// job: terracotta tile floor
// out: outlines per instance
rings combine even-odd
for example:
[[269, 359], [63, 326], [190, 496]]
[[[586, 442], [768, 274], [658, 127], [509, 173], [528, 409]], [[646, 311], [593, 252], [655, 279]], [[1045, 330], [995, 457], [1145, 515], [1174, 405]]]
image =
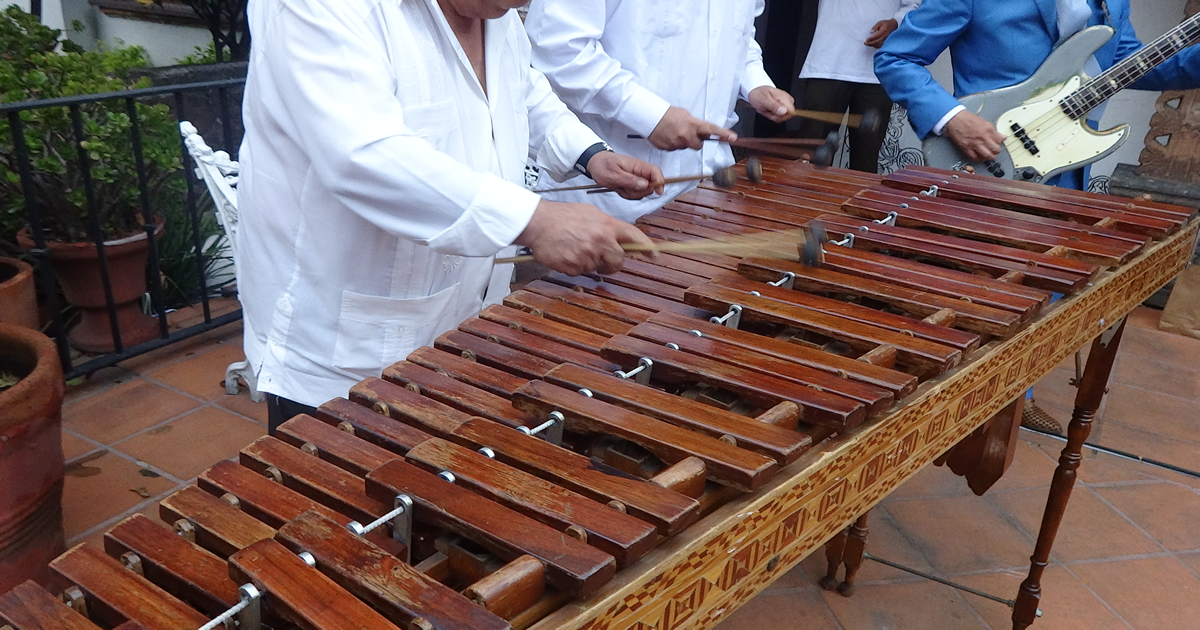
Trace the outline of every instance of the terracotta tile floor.
[[[69, 389], [64, 415], [64, 446], [69, 462], [63, 509], [69, 543], [99, 543], [104, 530], [135, 511], [157, 518], [157, 502], [219, 460], [235, 458], [239, 449], [266, 432], [265, 405], [252, 403], [246, 392], [228, 397], [220, 384], [227, 364], [240, 359], [241, 324], [234, 324], [111, 368]], [[1148, 465], [1088, 451], [1043, 584], [1042, 617], [1033, 628], [1142, 628], [1159, 630], [1200, 628], [1200, 479]], [[1008, 599], [1013, 597], [1023, 577], [1061, 442], [1024, 431], [1012, 469], [985, 497], [974, 497], [962, 480], [944, 469], [929, 466], [872, 511], [869, 553]], [[764, 630], [768, 628], [945, 630], [1010, 627], [1008, 607], [868, 560], [860, 571], [857, 594], [848, 599], [815, 586], [824, 569], [824, 555], [817, 552], [721, 624], [721, 630]], [[1158, 311], [1139, 309], [1127, 330], [1107, 401], [1092, 433], [1095, 443], [1200, 471], [1200, 341], [1156, 331]], [[1072, 361], [1067, 360], [1034, 390], [1040, 404], [1065, 423], [1074, 396]]]

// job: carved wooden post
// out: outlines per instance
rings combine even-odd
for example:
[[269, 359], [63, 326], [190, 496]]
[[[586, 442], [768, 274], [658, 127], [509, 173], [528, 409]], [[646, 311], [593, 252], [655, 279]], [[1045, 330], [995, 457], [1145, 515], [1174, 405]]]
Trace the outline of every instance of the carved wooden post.
[[1076, 397], [1074, 410], [1068, 429], [1067, 445], [1063, 448], [1052, 483], [1031, 563], [1030, 573], [1021, 585], [1015, 604], [1012, 617], [1014, 630], [1024, 630], [1035, 620], [1041, 593], [1040, 582], [1077, 476], [1077, 470], [1080, 464], [1082, 446], [1090, 434], [1092, 422], [1107, 390], [1107, 385], [1125, 325], [1123, 318], [1093, 342], [1085, 370]]

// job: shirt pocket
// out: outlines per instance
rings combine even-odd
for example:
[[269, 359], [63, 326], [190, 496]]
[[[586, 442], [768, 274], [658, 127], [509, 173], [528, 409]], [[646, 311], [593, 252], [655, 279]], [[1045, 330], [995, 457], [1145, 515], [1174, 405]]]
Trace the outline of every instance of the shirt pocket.
[[405, 299], [366, 295], [345, 290], [342, 294], [333, 359], [334, 367], [364, 378], [380, 374], [382, 368], [402, 359], [415, 348], [430, 344], [437, 335], [457, 325], [456, 308], [460, 285], [455, 284], [429, 296]]
[[685, 0], [673, 0], [669, 1], [637, 3], [642, 13], [641, 17], [637, 22], [637, 28], [657, 38], [670, 38], [683, 33], [689, 21], [689, 17], [696, 8], [693, 2]]

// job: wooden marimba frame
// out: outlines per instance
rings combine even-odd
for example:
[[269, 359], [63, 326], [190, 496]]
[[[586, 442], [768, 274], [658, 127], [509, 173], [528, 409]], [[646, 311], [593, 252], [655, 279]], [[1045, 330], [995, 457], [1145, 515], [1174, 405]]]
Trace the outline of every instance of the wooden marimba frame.
[[[820, 268], [777, 258], [745, 258], [685, 253], [629, 262], [620, 273], [573, 278], [549, 273], [476, 316], [309, 416], [298, 416], [160, 503], [160, 514], [175, 532], [137, 514], [106, 533], [103, 552], [81, 544], [52, 563], [56, 589], [74, 611], [31, 582], [0, 598], [0, 628], [197, 628], [237, 606], [244, 630], [260, 618], [268, 627], [630, 629], [711, 627], [827, 541], [831, 572], [845, 561], [849, 593], [865, 540], [865, 515], [883, 497], [930, 462], [946, 462], [982, 494], [1011, 461], [1022, 393], [1083, 344], [1094, 341], [1033, 557], [1033, 567], [1016, 600], [1014, 628], [1033, 623], [1040, 581], [1123, 330], [1125, 315], [1184, 268], [1200, 224], [1179, 208], [911, 167], [885, 178], [767, 159], [767, 181], [730, 191], [700, 187], [638, 222], [652, 238], [687, 240], [799, 228], [818, 218], [833, 237]], [[1051, 291], [1067, 295], [1051, 306]]]

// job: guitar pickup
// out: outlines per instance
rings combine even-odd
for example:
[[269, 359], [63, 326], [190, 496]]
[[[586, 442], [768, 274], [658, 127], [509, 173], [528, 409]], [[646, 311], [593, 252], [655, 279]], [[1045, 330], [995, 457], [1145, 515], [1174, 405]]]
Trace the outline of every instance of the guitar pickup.
[[1020, 140], [1024, 148], [1029, 151], [1032, 155], [1037, 155], [1040, 151], [1035, 141], [1031, 139], [1021, 125], [1014, 123], [1010, 126], [1018, 140]]

